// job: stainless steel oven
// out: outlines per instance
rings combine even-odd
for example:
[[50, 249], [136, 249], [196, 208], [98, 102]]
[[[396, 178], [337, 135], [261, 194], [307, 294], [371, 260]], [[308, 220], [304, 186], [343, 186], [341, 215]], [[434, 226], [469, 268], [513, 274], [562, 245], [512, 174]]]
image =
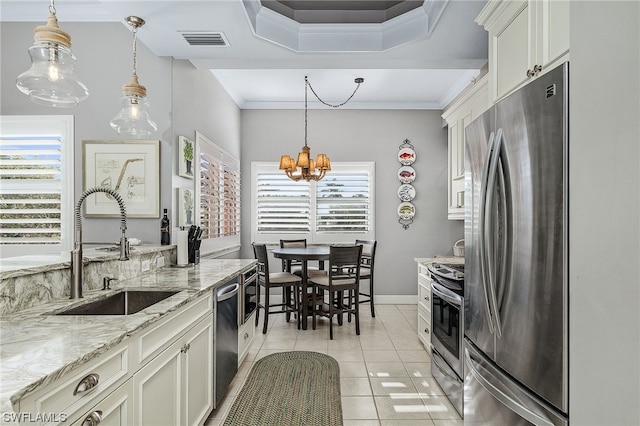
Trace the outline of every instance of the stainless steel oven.
[[432, 278], [431, 289], [432, 335], [431, 339], [432, 347], [432, 374], [458, 412], [463, 415], [463, 392], [464, 362], [463, 358], [464, 324], [464, 305], [463, 290], [464, 280], [463, 265], [451, 265], [434, 264], [427, 266]]
[[245, 323], [256, 309], [258, 305], [257, 280], [258, 276], [256, 267], [252, 267], [252, 268], [244, 272], [240, 276], [241, 296], [239, 299], [239, 326]]

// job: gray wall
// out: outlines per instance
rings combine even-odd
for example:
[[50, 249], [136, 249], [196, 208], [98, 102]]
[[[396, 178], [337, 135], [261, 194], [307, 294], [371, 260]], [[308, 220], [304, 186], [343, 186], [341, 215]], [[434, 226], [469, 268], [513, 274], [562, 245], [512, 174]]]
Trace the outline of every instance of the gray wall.
[[[321, 152], [328, 154], [332, 162], [347, 161], [374, 161], [376, 166], [376, 188], [375, 199], [377, 252], [376, 257], [376, 295], [413, 295], [417, 294], [416, 257], [430, 257], [440, 254], [452, 254], [453, 243], [463, 236], [462, 221], [447, 221], [447, 132], [442, 128], [441, 111], [320, 109], [309, 110], [308, 143], [313, 156]], [[300, 110], [243, 110], [242, 115], [242, 184], [243, 188], [242, 243], [241, 257], [251, 257], [251, 227], [249, 211], [252, 205], [250, 197], [251, 161], [269, 161], [278, 162], [281, 154], [296, 155], [304, 144], [304, 112]], [[414, 203], [417, 212], [412, 225], [405, 231], [399, 223], [396, 210], [399, 203], [397, 170], [400, 166], [396, 156], [403, 139], [409, 139], [415, 148], [417, 159], [414, 165], [417, 177], [413, 184], [418, 192]]]
[[572, 425], [640, 425], [640, 262], [640, 2], [610, 2], [572, 1], [570, 28], [571, 61], [570, 68], [570, 265], [570, 359], [570, 419]]
[[[72, 38], [72, 49], [77, 59], [77, 74], [90, 91], [90, 97], [74, 108], [51, 108], [34, 104], [15, 87], [15, 78], [29, 67], [30, 61], [27, 50], [33, 43], [33, 28], [43, 23], [3, 23], [0, 27], [2, 59], [0, 66], [1, 85], [0, 114], [9, 115], [75, 115], [75, 199], [82, 191], [82, 140], [123, 140], [109, 125], [109, 121], [118, 111], [122, 85], [129, 82], [132, 66], [131, 33], [128, 27], [119, 23], [60, 23], [62, 29], [70, 33]], [[188, 62], [154, 55], [139, 41], [137, 52], [137, 66], [140, 83], [146, 86], [151, 118], [158, 124], [158, 130], [153, 139], [160, 139], [160, 213], [164, 207], [169, 209], [173, 225], [177, 223], [175, 204], [176, 188], [193, 185], [193, 181], [177, 176], [177, 155], [175, 149], [178, 135], [194, 138], [196, 129], [232, 154], [240, 155], [240, 110], [222, 88], [213, 75], [208, 70], [197, 70]], [[86, 242], [113, 242], [119, 226], [115, 219], [84, 219], [83, 224], [83, 237]], [[127, 236], [139, 238], [145, 243], [159, 244], [159, 219], [129, 219]]]

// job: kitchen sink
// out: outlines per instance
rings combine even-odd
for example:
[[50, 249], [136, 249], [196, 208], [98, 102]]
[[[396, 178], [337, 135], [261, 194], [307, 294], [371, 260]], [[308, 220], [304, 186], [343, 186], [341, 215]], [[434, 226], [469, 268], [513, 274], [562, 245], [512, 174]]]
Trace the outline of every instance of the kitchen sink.
[[110, 296], [51, 313], [55, 315], [128, 315], [136, 313], [169, 297], [180, 291], [152, 290], [124, 290]]

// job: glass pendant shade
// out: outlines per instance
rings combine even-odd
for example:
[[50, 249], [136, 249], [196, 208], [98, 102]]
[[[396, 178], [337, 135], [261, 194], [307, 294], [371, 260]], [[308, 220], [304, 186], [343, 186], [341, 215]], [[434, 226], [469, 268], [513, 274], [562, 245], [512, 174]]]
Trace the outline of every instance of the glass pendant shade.
[[137, 139], [147, 138], [158, 129], [156, 123], [152, 121], [148, 113], [149, 104], [146, 98], [146, 89], [142, 86], [138, 84], [137, 76], [133, 75], [131, 83], [123, 86], [123, 96], [120, 100], [121, 110], [110, 122], [111, 127], [121, 135]]
[[123, 96], [120, 101], [121, 108], [120, 111], [110, 122], [111, 127], [119, 133], [120, 135], [136, 139], [147, 138], [158, 129], [155, 122], [151, 120], [148, 112], [149, 106], [146, 97], [147, 92], [145, 87], [139, 84], [137, 73], [137, 32], [139, 28], [145, 24], [144, 19], [136, 16], [130, 16], [124, 19], [133, 28], [133, 70], [130, 82], [122, 86], [122, 90]]
[[38, 104], [55, 107], [72, 107], [88, 97], [89, 93], [87, 87], [75, 76], [75, 67], [76, 59], [70, 49], [70, 36], [65, 32], [59, 29], [55, 13], [50, 13], [47, 25], [36, 27], [34, 39], [36, 43], [28, 49], [31, 60], [31, 67], [17, 77], [16, 85], [19, 90], [29, 96], [32, 101]]

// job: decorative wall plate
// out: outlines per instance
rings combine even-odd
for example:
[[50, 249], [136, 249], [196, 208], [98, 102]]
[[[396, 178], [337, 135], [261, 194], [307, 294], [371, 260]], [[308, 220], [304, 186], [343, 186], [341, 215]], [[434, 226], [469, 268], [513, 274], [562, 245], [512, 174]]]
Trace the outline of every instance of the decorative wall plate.
[[413, 164], [416, 159], [416, 155], [414, 150], [411, 148], [406, 147], [399, 150], [398, 154], [398, 158], [399, 162], [403, 165], [409, 165]]
[[398, 207], [397, 212], [400, 219], [404, 220], [408, 220], [412, 219], [415, 215], [416, 209], [415, 211], [415, 207], [412, 203], [408, 202], [402, 202]]
[[416, 177], [416, 173], [412, 166], [402, 166], [398, 171], [398, 177], [401, 183], [405, 184], [410, 183], [414, 181]]
[[401, 201], [411, 201], [415, 198], [416, 192], [415, 188], [412, 185], [408, 184], [402, 184], [398, 189], [398, 196]]

